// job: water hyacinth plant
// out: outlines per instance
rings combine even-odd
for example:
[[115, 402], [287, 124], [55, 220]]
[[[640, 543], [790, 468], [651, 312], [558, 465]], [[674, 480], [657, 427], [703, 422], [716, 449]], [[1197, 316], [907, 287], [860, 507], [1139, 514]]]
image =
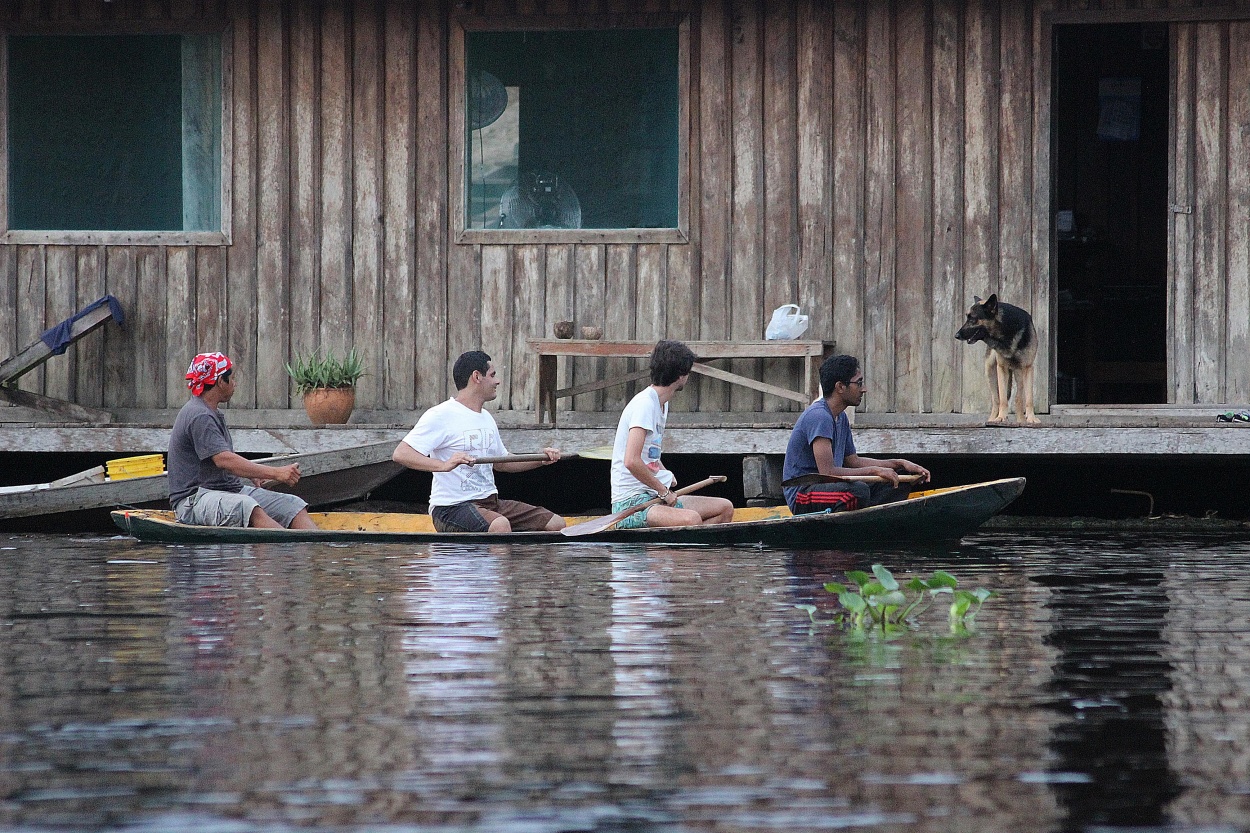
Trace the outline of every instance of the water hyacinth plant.
[[353, 347], [340, 360], [332, 350], [323, 356], [319, 351], [307, 356], [295, 355], [293, 363], [286, 363], [287, 371], [293, 380], [300, 395], [316, 389], [353, 387], [365, 373], [362, 359]]
[[871, 575], [862, 571], [851, 571], [846, 574], [851, 586], [835, 582], [825, 583], [824, 588], [837, 596], [841, 611], [831, 619], [818, 621], [814, 605], [795, 605], [807, 612], [813, 624], [837, 624], [856, 630], [878, 629], [885, 634], [899, 633], [915, 626], [919, 615], [932, 606], [939, 596], [950, 596], [948, 617], [953, 631], [967, 631], [984, 601], [994, 595], [991, 591], [981, 588], [972, 591], [958, 589], [958, 580], [948, 572], [938, 570], [928, 579], [916, 577], [901, 584], [884, 565], [874, 564]]

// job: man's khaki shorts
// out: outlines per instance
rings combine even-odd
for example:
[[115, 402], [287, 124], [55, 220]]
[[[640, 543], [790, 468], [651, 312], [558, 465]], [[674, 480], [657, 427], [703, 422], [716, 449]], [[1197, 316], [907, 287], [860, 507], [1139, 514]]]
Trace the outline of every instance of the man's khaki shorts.
[[174, 508], [176, 518], [179, 523], [221, 527], [248, 527], [252, 511], [259, 505], [271, 518], [288, 528], [297, 514], [307, 507], [307, 503], [297, 496], [245, 485], [239, 493], [210, 490], [201, 488], [194, 494], [180, 501]]

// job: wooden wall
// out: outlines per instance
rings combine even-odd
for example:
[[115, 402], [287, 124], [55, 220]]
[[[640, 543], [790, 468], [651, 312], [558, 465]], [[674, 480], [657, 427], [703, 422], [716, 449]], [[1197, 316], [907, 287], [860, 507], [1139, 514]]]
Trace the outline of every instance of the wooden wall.
[[[477, 0], [471, 3], [394, 0], [28, 0], [0, 5], [0, 22], [226, 19], [231, 26], [233, 107], [232, 245], [225, 247], [24, 245], [0, 247], [0, 354], [7, 355], [85, 303], [109, 291], [121, 299], [131, 319], [23, 380], [23, 387], [92, 406], [177, 408], [186, 398], [181, 375], [196, 350], [225, 349], [243, 367], [235, 407], [296, 407], [282, 365], [294, 351], [357, 346], [370, 366], [357, 397], [361, 410], [427, 407], [447, 395], [449, 362], [463, 350], [482, 346], [506, 369], [501, 408], [532, 409], [537, 365], [524, 343], [561, 319], [603, 324], [608, 338], [761, 338], [768, 311], [794, 300], [812, 317], [810, 334], [866, 359], [869, 411], [981, 412], [987, 407], [981, 352], [952, 338], [972, 295], [992, 292], [1032, 310], [1045, 338], [1051, 321], [1049, 214], [1049, 0], [792, 0]], [[465, 245], [452, 243], [448, 213], [448, 42], [451, 14], [491, 15], [677, 10], [690, 12], [690, 242], [686, 244]], [[1177, 402], [1250, 397], [1246, 355], [1250, 244], [1243, 219], [1250, 201], [1245, 131], [1250, 41], [1245, 23], [1202, 23], [1173, 27], [1178, 121], [1176, 184], [1216, 198], [1175, 226], [1174, 238], [1194, 241], [1192, 257], [1176, 256], [1172, 379]], [[706, 380], [683, 403], [701, 410], [787, 410], [788, 403]], [[578, 407], [619, 408], [626, 391], [583, 396]], [[573, 371], [578, 378], [603, 371], [588, 360]], [[1044, 371], [1039, 376], [1038, 403], [1048, 402]]]

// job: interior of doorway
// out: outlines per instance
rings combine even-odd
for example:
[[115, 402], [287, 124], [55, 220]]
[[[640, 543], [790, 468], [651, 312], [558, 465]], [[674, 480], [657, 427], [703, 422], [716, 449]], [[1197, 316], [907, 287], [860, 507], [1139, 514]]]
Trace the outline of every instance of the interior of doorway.
[[1166, 22], [1104, 25], [1063, 25], [1054, 27], [1053, 139], [1054, 143], [1053, 185], [1056, 235], [1057, 367], [1057, 403], [1166, 403], [1167, 210], [1169, 94], [1169, 34]]

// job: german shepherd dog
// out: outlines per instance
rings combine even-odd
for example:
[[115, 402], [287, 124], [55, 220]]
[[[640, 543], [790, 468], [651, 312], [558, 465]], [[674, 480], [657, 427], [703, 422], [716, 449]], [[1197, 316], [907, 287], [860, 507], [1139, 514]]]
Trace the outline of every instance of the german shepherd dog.
[[999, 301], [995, 293], [984, 300], [975, 296], [964, 324], [954, 336], [972, 345], [983, 340], [988, 347], [985, 364], [989, 386], [991, 411], [987, 424], [1001, 424], [1007, 421], [1009, 402], [1014, 379], [1017, 387], [1016, 414], [1018, 423], [1041, 424], [1034, 412], [1033, 389], [1034, 363], [1037, 351], [1037, 337], [1032, 318], [1028, 312], [1016, 306]]

